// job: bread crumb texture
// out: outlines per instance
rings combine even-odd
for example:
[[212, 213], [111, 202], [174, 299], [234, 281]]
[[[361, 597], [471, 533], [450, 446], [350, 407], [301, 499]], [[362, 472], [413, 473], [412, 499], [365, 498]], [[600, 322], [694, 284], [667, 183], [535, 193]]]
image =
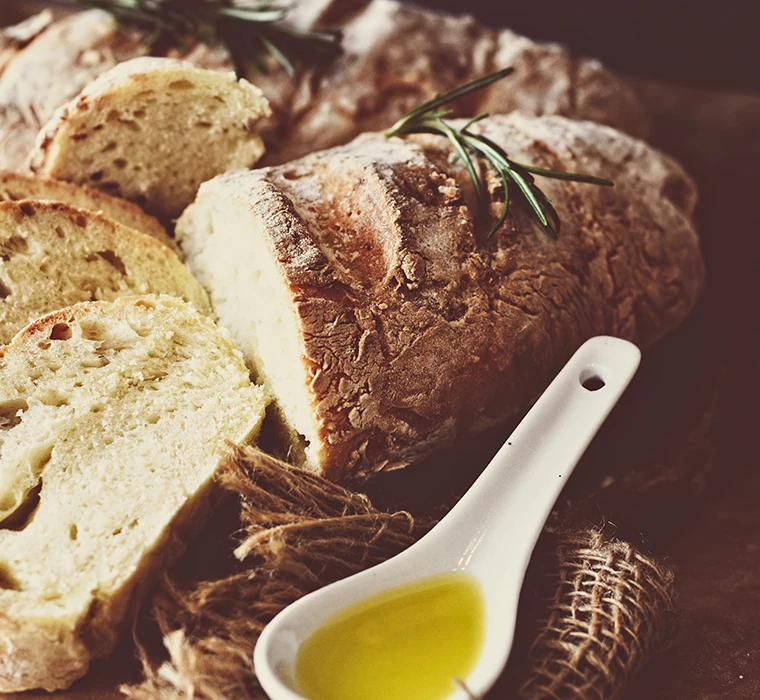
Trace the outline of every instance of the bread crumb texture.
[[56, 202], [0, 202], [0, 343], [7, 343], [22, 328], [38, 316], [83, 301], [113, 300], [120, 296], [153, 293], [171, 294], [191, 303], [200, 311], [207, 314], [211, 311], [206, 293], [173, 251], [152, 237], [116, 223], [104, 216]]
[[165, 218], [177, 217], [193, 199], [200, 183], [229, 170], [253, 166], [264, 151], [263, 142], [256, 132], [257, 121], [270, 113], [268, 102], [259, 89], [232, 74], [200, 69], [175, 59], [141, 57], [119, 64], [88, 85], [78, 97], [60, 109], [40, 133], [30, 161], [31, 169], [50, 177], [95, 187], [109, 194], [123, 197], [139, 204], [149, 212]]
[[116, 222], [152, 236], [166, 245], [174, 246], [165, 229], [158, 220], [142, 211], [139, 207], [123, 199], [112, 197], [92, 188], [52, 179], [7, 171], [0, 171], [0, 201], [36, 200], [61, 202], [83, 209], [104, 214]]
[[243, 359], [227, 334], [184, 302], [167, 296], [132, 296], [109, 302], [82, 303], [36, 320], [0, 351], [0, 662], [0, 692], [40, 687], [50, 690], [64, 688], [86, 672], [91, 659], [109, 654], [119, 630], [159, 571], [181, 551], [187, 538], [206, 521], [213, 477], [228, 442], [243, 444], [257, 432], [265, 410], [264, 390], [251, 384]]

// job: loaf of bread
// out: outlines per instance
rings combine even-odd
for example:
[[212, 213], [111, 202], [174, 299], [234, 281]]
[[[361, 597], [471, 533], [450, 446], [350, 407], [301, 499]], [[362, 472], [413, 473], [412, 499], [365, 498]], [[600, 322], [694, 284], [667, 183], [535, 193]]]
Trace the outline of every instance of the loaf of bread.
[[175, 253], [152, 237], [121, 225], [102, 215], [78, 209], [62, 203], [22, 201], [0, 203], [0, 344], [8, 343], [16, 333], [38, 316], [83, 301], [112, 300], [125, 295], [163, 293], [183, 298], [204, 314], [210, 313], [207, 295]]
[[166, 245], [173, 247], [173, 242], [158, 220], [142, 211], [139, 207], [123, 199], [112, 197], [90, 187], [80, 186], [54, 179], [33, 176], [9, 171], [0, 171], [0, 201], [41, 200], [62, 202], [78, 208], [100, 213], [117, 222], [133, 229], [152, 236]]
[[159, 573], [181, 552], [187, 541], [204, 524], [213, 501], [213, 476], [229, 443], [246, 443], [257, 431], [266, 408], [262, 388], [251, 385], [244, 361], [226, 333], [182, 301], [169, 297], [125, 297], [113, 302], [82, 303], [38, 319], [0, 350], [0, 518], [0, 693], [39, 687], [55, 691], [85, 674], [91, 660], [111, 653], [122, 625], [128, 620]]
[[41, 131], [30, 160], [32, 170], [50, 177], [91, 186], [136, 202], [148, 211], [168, 219], [179, 215], [192, 200], [202, 182], [229, 170], [253, 166], [262, 154], [265, 146], [256, 131], [258, 121], [269, 114], [268, 103], [259, 90], [245, 80], [237, 80], [234, 74], [200, 69], [173, 59], [143, 57], [119, 64], [86, 87], [79, 96], [59, 110], [56, 115]]
[[[519, 162], [561, 170], [591, 173], [614, 180], [614, 189], [545, 179], [540, 186], [554, 203], [563, 225], [557, 242], [545, 234], [518, 199], [503, 227], [489, 239], [484, 224], [476, 225], [470, 181], [461, 163], [452, 163], [449, 141], [435, 136], [386, 139], [373, 134], [281, 166], [226, 174], [202, 185], [198, 198], [178, 221], [177, 236], [189, 266], [209, 292], [216, 313], [270, 389], [294, 435], [301, 435], [305, 465], [333, 479], [360, 477], [421, 459], [463, 435], [480, 431], [524, 410], [578, 346], [597, 333], [622, 337], [645, 347], [678, 324], [695, 304], [703, 284], [703, 264], [693, 220], [695, 185], [677, 163], [644, 143], [605, 126], [557, 117], [529, 117], [515, 113], [486, 120], [478, 127]], [[488, 176], [492, 217], [499, 214], [500, 178]]]
[[[473, 78], [508, 65], [516, 66], [514, 76], [480, 96], [477, 101], [454, 106], [465, 116], [484, 108], [496, 113], [518, 109], [529, 114], [558, 114], [606, 123], [640, 137], [649, 130], [646, 112], [631, 88], [593, 61], [577, 58], [561, 46], [537, 43], [511, 32], [486, 29], [469, 18], [441, 14], [392, 0], [297, 0], [288, 19], [300, 29], [328, 26], [341, 28], [344, 34], [344, 55], [332, 63], [309, 66], [293, 80], [275, 65], [266, 73], [246, 76], [264, 91], [274, 110], [266, 127], [267, 163], [283, 162], [312, 151], [344, 143], [364, 131], [389, 127], [405, 110]], [[160, 48], [150, 48], [145, 35], [119, 26], [105, 11], [93, 10], [72, 15], [55, 22], [14, 59], [0, 79], [0, 168], [22, 169], [38, 132], [53, 116], [56, 109], [77, 96], [88, 83], [118, 63]], [[233, 67], [224, 49], [189, 43], [171, 52], [201, 68], [229, 70]]]

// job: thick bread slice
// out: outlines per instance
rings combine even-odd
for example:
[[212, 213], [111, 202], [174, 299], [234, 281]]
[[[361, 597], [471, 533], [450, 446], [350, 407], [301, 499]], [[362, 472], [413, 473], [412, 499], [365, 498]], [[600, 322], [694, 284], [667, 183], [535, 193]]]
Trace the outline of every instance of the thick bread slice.
[[84, 89], [80, 96], [62, 108], [42, 130], [30, 162], [33, 170], [55, 178], [92, 186], [136, 202], [152, 213], [168, 218], [178, 216], [193, 199], [201, 183], [228, 170], [252, 166], [264, 152], [263, 142], [256, 132], [257, 121], [270, 113], [268, 103], [259, 89], [230, 73], [204, 70], [174, 59], [139, 58], [116, 66]]
[[251, 384], [244, 361], [227, 334], [184, 302], [170, 297], [145, 296], [76, 305], [36, 320], [0, 351], [0, 512], [5, 519], [0, 536], [0, 692], [37, 688], [62, 689], [86, 673], [90, 660], [110, 654], [122, 624], [128, 619], [160, 571], [172, 561], [206, 520], [213, 496], [212, 479], [228, 443], [246, 443], [257, 431], [266, 407], [262, 389]]
[[164, 293], [183, 298], [205, 314], [211, 313], [207, 295], [175, 253], [152, 237], [116, 223], [102, 215], [74, 208], [63, 203], [22, 201], [0, 203], [0, 344], [9, 342], [16, 333], [35, 318], [51, 311], [82, 301], [111, 300], [121, 296], [150, 293]]
[[[517, 200], [503, 228], [490, 238], [474, 226], [470, 180], [461, 163], [452, 164], [449, 142], [437, 136], [387, 140], [377, 133], [281, 166], [225, 174], [203, 185], [195, 203], [180, 217], [176, 233], [190, 267], [209, 292], [221, 325], [228, 327], [246, 357], [268, 385], [290, 427], [305, 438], [307, 465], [329, 477], [362, 476], [377, 470], [403, 466], [444, 447], [459, 436], [487, 428], [525, 409], [572, 353], [585, 339], [598, 334], [616, 335], [646, 346], [677, 325], [696, 303], [705, 276], [693, 216], [696, 194], [693, 182], [677, 163], [640, 141], [604, 126], [557, 117], [529, 117], [515, 113], [486, 120], [478, 126], [518, 161], [548, 168], [597, 174], [616, 181], [612, 189], [542, 178], [540, 185], [555, 205], [563, 225], [557, 242], [547, 237]], [[493, 218], [499, 215], [499, 178], [488, 176]]]
[[81, 209], [102, 213], [111, 219], [135, 230], [152, 236], [171, 248], [174, 244], [164, 228], [158, 220], [142, 211], [138, 206], [125, 200], [107, 195], [95, 189], [58, 180], [6, 171], [0, 171], [0, 201], [39, 200], [48, 200], [62, 202]]

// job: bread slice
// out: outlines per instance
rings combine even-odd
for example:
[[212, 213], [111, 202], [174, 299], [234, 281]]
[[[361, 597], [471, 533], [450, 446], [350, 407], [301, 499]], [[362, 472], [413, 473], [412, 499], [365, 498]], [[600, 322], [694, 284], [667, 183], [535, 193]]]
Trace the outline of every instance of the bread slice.
[[112, 300], [120, 296], [149, 293], [164, 293], [183, 298], [207, 315], [211, 311], [206, 293], [173, 251], [152, 237], [121, 225], [102, 215], [72, 207], [63, 203], [22, 201], [0, 203], [0, 344], [9, 342], [16, 332], [42, 314], [82, 301]]
[[184, 302], [167, 296], [146, 296], [75, 305], [34, 321], [0, 351], [0, 567], [0, 692], [18, 691], [32, 688], [61, 689], [86, 673], [91, 659], [108, 655], [115, 645], [120, 626], [130, 617], [159, 572], [183, 549], [188, 538], [204, 524], [212, 501], [214, 473], [229, 443], [244, 444], [257, 432], [265, 410], [263, 389], [252, 385], [243, 359], [227, 334]]
[[157, 219], [147, 214], [134, 204], [123, 199], [112, 197], [90, 187], [79, 186], [63, 181], [0, 170], [0, 201], [39, 200], [46, 200], [62, 202], [78, 208], [102, 213], [116, 222], [152, 236], [170, 247], [174, 245], [166, 230]]
[[[303, 436], [305, 465], [333, 479], [362, 478], [379, 470], [406, 466], [450, 445], [454, 440], [498, 424], [527, 408], [576, 348], [593, 335], [618, 335], [645, 347], [676, 326], [696, 303], [704, 282], [704, 269], [693, 218], [696, 195], [694, 183], [676, 162], [638, 140], [605, 126], [558, 117], [530, 117], [517, 113], [494, 116], [474, 126], [507, 150], [516, 161], [559, 170], [591, 173], [614, 180], [614, 189], [542, 178], [539, 185], [555, 205], [563, 226], [557, 241], [544, 234], [523, 202], [515, 200], [504, 226], [489, 239], [483, 232], [466, 168], [453, 160], [449, 141], [441, 136], [387, 139], [381, 134], [366, 134], [348, 144], [275, 167], [224, 174], [202, 185], [197, 198], [177, 222], [176, 236], [191, 269], [209, 292], [221, 325], [228, 327], [247, 360], [268, 385], [293, 433]], [[488, 177], [491, 217], [501, 213], [501, 179]]]
[[167, 218], [178, 216], [193, 199], [200, 183], [228, 170], [252, 166], [264, 152], [263, 142], [256, 132], [257, 120], [269, 114], [269, 104], [257, 88], [232, 74], [200, 69], [180, 61], [163, 58], [137, 58], [114, 67], [85, 88], [79, 97], [63, 107], [41, 131], [30, 162], [33, 170], [50, 177], [93, 186], [108, 193], [130, 199], [156, 215]]

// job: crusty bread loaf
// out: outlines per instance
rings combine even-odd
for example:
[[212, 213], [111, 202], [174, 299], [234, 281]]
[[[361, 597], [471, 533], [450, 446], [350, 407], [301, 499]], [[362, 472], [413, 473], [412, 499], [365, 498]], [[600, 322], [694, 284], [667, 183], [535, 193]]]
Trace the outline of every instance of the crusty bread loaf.
[[[474, 99], [453, 106], [465, 116], [483, 108], [495, 113], [517, 109], [530, 114], [558, 114], [607, 123], [636, 136], [645, 136], [649, 128], [646, 112], [632, 89], [594, 61], [576, 58], [568, 50], [553, 44], [540, 44], [512, 32], [486, 29], [469, 18], [437, 13], [393, 0], [298, 0], [287, 19], [300, 29], [324, 26], [343, 28], [345, 54], [333, 63], [311, 66], [292, 79], [274, 65], [268, 73], [248, 76], [271, 102], [274, 114], [264, 133], [268, 163], [284, 162], [312, 151], [344, 143], [363, 131], [388, 128], [405, 110], [473, 78], [508, 65], [516, 66], [515, 75]], [[59, 20], [15, 59], [0, 80], [0, 167], [13, 170], [23, 167], [39, 130], [54, 115], [54, 110], [75, 97], [90, 81], [117, 63], [149, 52], [145, 36], [119, 26], [109, 15], [96, 9]], [[229, 70], [233, 67], [224, 49], [189, 43], [171, 52], [199, 67]]]
[[58, 180], [6, 171], [0, 171], [0, 201], [45, 200], [62, 202], [78, 208], [100, 213], [117, 222], [138, 231], [152, 236], [166, 245], [173, 247], [173, 242], [159, 221], [141, 210], [138, 206], [125, 200], [107, 195], [95, 189]]
[[211, 503], [213, 477], [228, 442], [245, 443], [258, 429], [265, 409], [263, 390], [251, 384], [243, 359], [227, 335], [186, 303], [170, 297], [147, 296], [75, 305], [34, 321], [0, 352], [0, 514], [4, 521], [0, 534], [0, 692], [40, 687], [51, 690], [65, 687], [85, 673], [91, 660], [111, 653], [119, 631], [160, 571], [182, 550], [188, 538], [204, 525]]
[[51, 311], [82, 301], [111, 300], [121, 296], [150, 293], [164, 293], [183, 298], [205, 314], [210, 313], [207, 295], [175, 253], [152, 237], [118, 224], [102, 215], [78, 209], [62, 203], [22, 201], [0, 203], [0, 344], [9, 342], [16, 333], [35, 318]]
[[269, 113], [268, 103], [259, 90], [245, 80], [238, 81], [233, 73], [203, 70], [173, 59], [143, 57], [120, 64], [87, 86], [79, 96], [58, 111], [55, 117], [42, 129], [30, 161], [31, 169], [50, 177], [92, 186], [138, 203], [150, 212], [166, 218], [177, 217], [193, 199], [202, 182], [228, 170], [252, 166], [262, 155], [265, 146], [256, 131], [257, 122]]
[[[555, 205], [563, 225], [557, 242], [545, 235], [518, 200], [504, 226], [491, 239], [474, 226], [470, 180], [461, 163], [451, 164], [449, 141], [435, 136], [385, 140], [381, 135], [365, 135], [346, 145], [280, 166], [227, 174], [202, 185], [198, 198], [178, 221], [177, 236], [190, 267], [208, 290], [220, 323], [229, 329], [249, 362], [261, 374], [293, 430], [305, 438], [307, 465], [333, 478], [354, 477], [407, 464], [440, 449], [460, 435], [487, 428], [525, 409], [583, 340], [600, 333], [621, 336], [645, 347], [678, 324], [695, 304], [703, 284], [703, 265], [693, 219], [695, 186], [677, 163], [640, 141], [604, 126], [557, 117], [528, 117], [515, 113], [486, 120], [479, 127], [518, 161], [561, 170], [588, 172], [615, 180], [614, 189], [544, 179], [539, 184]], [[489, 177], [490, 196], [495, 200], [501, 180]]]

